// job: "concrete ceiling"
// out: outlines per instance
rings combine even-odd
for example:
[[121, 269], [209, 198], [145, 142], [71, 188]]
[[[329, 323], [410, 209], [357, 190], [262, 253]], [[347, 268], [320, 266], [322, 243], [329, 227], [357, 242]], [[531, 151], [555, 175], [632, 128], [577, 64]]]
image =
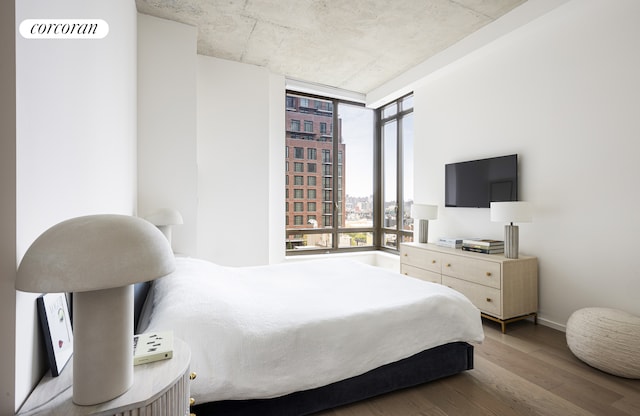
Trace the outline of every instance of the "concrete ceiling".
[[197, 50], [199, 54], [265, 67], [271, 71], [292, 79], [330, 86], [361, 93], [366, 93], [431, 57], [525, 2], [527, 0], [136, 0], [138, 12], [196, 26], [198, 30]]

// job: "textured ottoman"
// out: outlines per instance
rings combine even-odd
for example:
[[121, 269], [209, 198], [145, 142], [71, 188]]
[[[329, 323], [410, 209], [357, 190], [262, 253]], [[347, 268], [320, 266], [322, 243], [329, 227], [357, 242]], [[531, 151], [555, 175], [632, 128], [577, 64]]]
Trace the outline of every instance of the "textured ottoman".
[[574, 355], [581, 360], [592, 366], [608, 373], [623, 377], [636, 379], [640, 378], [640, 317], [615, 309], [594, 307], [581, 309], [573, 313], [567, 322], [566, 333], [567, 344]]

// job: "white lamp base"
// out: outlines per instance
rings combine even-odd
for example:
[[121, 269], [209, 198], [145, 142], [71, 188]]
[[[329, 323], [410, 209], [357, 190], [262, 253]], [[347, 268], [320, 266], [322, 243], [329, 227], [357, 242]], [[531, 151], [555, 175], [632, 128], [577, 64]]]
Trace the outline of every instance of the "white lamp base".
[[[428, 243], [428, 220], [424, 219], [415, 219], [414, 222], [414, 242], [424, 243]], [[417, 222], [417, 227], [416, 225]]]
[[517, 259], [519, 250], [519, 227], [516, 225], [506, 225], [505, 228], [504, 254], [506, 258]]
[[123, 287], [85, 292], [73, 292], [73, 320], [74, 342], [73, 367], [73, 402], [79, 405], [92, 405], [108, 401], [126, 392], [133, 385], [133, 285], [128, 285]]

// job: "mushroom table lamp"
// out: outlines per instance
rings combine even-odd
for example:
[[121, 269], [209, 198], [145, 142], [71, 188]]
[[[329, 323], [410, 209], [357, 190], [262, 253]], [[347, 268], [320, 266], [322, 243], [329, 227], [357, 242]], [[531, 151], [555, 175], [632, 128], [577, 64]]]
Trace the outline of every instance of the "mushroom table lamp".
[[110, 400], [126, 392], [133, 385], [133, 284], [150, 280], [166, 275], [175, 269], [175, 259], [167, 240], [161, 232], [149, 222], [137, 217], [122, 215], [90, 215], [64, 221], [48, 229], [35, 240], [24, 255], [17, 272], [16, 290], [30, 292], [73, 292], [73, 319], [74, 341], [73, 368], [73, 402], [79, 405], [92, 405]]
[[183, 218], [179, 211], [175, 209], [169, 208], [163, 208], [153, 212], [144, 218], [159, 228], [165, 236], [171, 244], [172, 238], [172, 226], [175, 225], [183, 224]]

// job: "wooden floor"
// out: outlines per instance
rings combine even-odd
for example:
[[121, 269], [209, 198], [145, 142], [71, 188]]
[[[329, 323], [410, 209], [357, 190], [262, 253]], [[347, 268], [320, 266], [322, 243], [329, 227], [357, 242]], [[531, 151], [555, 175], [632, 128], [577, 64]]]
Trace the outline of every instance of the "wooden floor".
[[640, 380], [632, 380], [615, 377], [592, 368], [575, 358], [567, 347], [564, 333], [529, 321], [516, 322], [507, 326], [507, 333], [502, 335], [498, 324], [485, 320], [485, 343], [475, 346], [475, 368], [464, 373], [413, 388], [317, 414], [324, 416], [423, 416], [536, 415], [564, 416], [579, 415], [614, 416], [640, 415]]

